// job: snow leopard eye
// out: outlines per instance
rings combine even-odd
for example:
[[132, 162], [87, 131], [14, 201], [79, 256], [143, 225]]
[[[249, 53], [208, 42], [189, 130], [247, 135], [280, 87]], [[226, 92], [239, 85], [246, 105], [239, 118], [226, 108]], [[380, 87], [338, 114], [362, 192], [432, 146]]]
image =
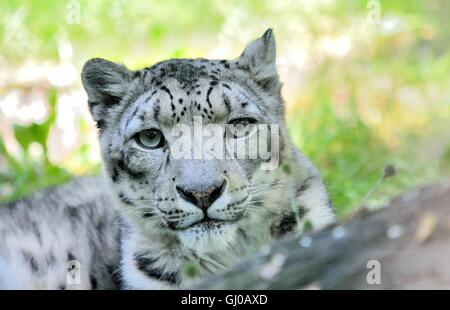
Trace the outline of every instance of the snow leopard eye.
[[148, 129], [140, 132], [136, 134], [134, 138], [137, 143], [137, 144], [146, 149], [156, 149], [161, 147], [165, 144], [165, 140], [163, 134], [157, 129]]
[[228, 122], [227, 129], [227, 133], [228, 137], [235, 139], [245, 138], [250, 136], [250, 135], [254, 133], [256, 126], [256, 119], [250, 118], [238, 118]]

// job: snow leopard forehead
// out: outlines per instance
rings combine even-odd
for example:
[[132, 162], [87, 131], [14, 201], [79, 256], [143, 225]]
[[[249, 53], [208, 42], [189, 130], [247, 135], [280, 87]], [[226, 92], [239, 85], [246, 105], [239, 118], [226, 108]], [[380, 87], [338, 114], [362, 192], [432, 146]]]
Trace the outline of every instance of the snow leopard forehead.
[[[135, 76], [145, 80], [148, 82], [157, 86], [163, 83], [167, 78], [173, 78], [179, 81], [183, 89], [192, 90], [196, 87], [198, 87], [198, 80], [207, 78], [216, 81], [225, 75], [228, 76], [232, 73], [231, 62], [226, 60], [191, 59], [172, 59], [170, 60], [163, 61], [154, 65], [135, 72]], [[233, 63], [233, 67], [237, 67], [239, 64]]]
[[[208, 107], [199, 107], [197, 102], [194, 106], [208, 114], [204, 109], [211, 108], [210, 96], [216, 85], [222, 82], [221, 87], [253, 97], [262, 110], [269, 110], [269, 114], [281, 116], [283, 112], [280, 90], [281, 86], [275, 66], [275, 42], [271, 31], [269, 29], [262, 37], [251, 42], [245, 49], [241, 56], [233, 60], [183, 59], [176, 59], [166, 60], [141, 70], [131, 71], [124, 66], [101, 59], [92, 59], [85, 64], [82, 75], [83, 83], [88, 94], [88, 102], [93, 117], [101, 131], [110, 123], [118, 120], [126, 109], [144, 95], [150, 97], [158, 91], [164, 91], [170, 97], [173, 119], [181, 119], [183, 115], [174, 114], [173, 105], [182, 103], [186, 98], [177, 98], [178, 102], [174, 102], [173, 91], [177, 91], [185, 97], [189, 97], [197, 92], [205, 92], [204, 96]], [[212, 119], [211, 115], [204, 115], [205, 119]], [[223, 103], [227, 105], [229, 101], [225, 99]]]
[[[181, 122], [187, 113], [191, 116], [199, 115], [207, 122], [217, 121], [221, 116], [231, 113], [239, 104], [241, 109], [248, 105], [251, 111], [252, 104], [260, 112], [266, 115], [280, 115], [281, 106], [280, 102], [271, 103], [270, 95], [275, 95], [273, 99], [277, 101], [277, 92], [266, 94], [264, 87], [251, 78], [248, 65], [242, 63], [238, 60], [179, 59], [173, 59], [158, 63], [153, 66], [133, 72], [134, 78], [127, 97], [123, 97], [123, 112], [136, 102], [152, 105], [152, 113], [169, 126]], [[279, 121], [275, 119], [267, 119], [266, 121]]]

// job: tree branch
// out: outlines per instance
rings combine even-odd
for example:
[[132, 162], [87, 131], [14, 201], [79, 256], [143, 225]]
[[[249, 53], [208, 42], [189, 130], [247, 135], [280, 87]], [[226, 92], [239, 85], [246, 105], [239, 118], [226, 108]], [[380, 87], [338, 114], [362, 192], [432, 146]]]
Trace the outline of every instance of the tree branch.
[[[450, 182], [421, 188], [403, 194], [391, 202], [389, 207], [373, 212], [362, 212], [345, 223], [293, 239], [274, 242], [267, 251], [261, 251], [222, 274], [211, 276], [200, 283], [198, 289], [292, 289], [309, 288], [332, 289], [450, 289]], [[368, 269], [368, 262], [374, 260], [380, 262], [380, 276], [381, 284], [368, 284], [367, 275], [372, 269]]]

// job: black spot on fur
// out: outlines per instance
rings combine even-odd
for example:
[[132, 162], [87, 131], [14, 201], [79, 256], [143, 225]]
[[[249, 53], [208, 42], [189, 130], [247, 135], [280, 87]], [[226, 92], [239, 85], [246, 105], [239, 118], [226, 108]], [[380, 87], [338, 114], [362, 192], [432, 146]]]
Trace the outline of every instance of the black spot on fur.
[[166, 92], [169, 96], [171, 100], [173, 100], [173, 96], [170, 91], [166, 86], [162, 86], [161, 89], [162, 90]]
[[31, 226], [33, 233], [36, 237], [38, 240], [39, 244], [42, 244], [42, 237], [38, 226], [37, 223], [33, 221], [31, 224]]
[[34, 256], [31, 253], [27, 252], [23, 252], [24, 259], [28, 262], [32, 271], [32, 272], [37, 273], [39, 269], [38, 270], [38, 265], [36, 260]]
[[263, 204], [262, 201], [256, 201], [252, 203], [254, 206], [258, 207], [262, 207]]
[[306, 181], [298, 188], [297, 187], [296, 194], [297, 196], [301, 194], [302, 192], [306, 190], [310, 187], [310, 183], [308, 183], [308, 180]]
[[66, 208], [66, 212], [69, 218], [73, 221], [77, 221], [81, 219], [81, 218], [78, 207], [70, 206]]
[[298, 208], [298, 212], [299, 216], [300, 219], [304, 217], [306, 215], [307, 211], [307, 210], [305, 206], [301, 206], [301, 204]]
[[156, 213], [154, 213], [150, 211], [144, 213], [141, 215], [145, 218], [150, 218], [156, 215], [154, 214]]
[[106, 124], [105, 121], [100, 119], [100, 121], [99, 119], [96, 123], [96, 126], [99, 130], [100, 135], [104, 130], [106, 128]]
[[76, 260], [75, 256], [72, 254], [73, 253], [69, 251], [67, 256], [67, 260], [69, 261], [74, 260]]
[[118, 273], [115, 266], [111, 265], [107, 265], [107, 271], [110, 276], [116, 288], [121, 289], [122, 287], [122, 278], [119, 271]]
[[56, 261], [56, 259], [54, 255], [52, 254], [50, 254], [46, 259], [47, 265], [50, 266], [54, 265]]
[[289, 212], [283, 215], [282, 216], [279, 223], [276, 225], [272, 227], [271, 232], [274, 237], [280, 237], [286, 235], [286, 234], [294, 231], [296, 227], [297, 223], [297, 220], [295, 215], [293, 211], [291, 209]]
[[137, 268], [141, 271], [145, 273], [148, 277], [173, 284], [179, 284], [181, 280], [179, 274], [176, 272], [167, 272], [157, 267], [153, 267], [157, 260], [148, 256], [139, 254], [135, 254], [135, 260]]
[[244, 71], [248, 71], [246, 72], [250, 71], [250, 67], [247, 65], [241, 65], [243, 66], [239, 66], [238, 69], [240, 69]]
[[144, 77], [145, 73], [145, 70], [138, 70], [140, 71], [136, 71], [133, 73], [133, 77], [136, 78], [140, 78]]
[[238, 234], [241, 235], [241, 236], [246, 242], [247, 240], [248, 242], [249, 238], [247, 234], [244, 229], [240, 228], [237, 231]]
[[228, 114], [231, 110], [230, 103], [230, 100], [228, 96], [224, 94], [223, 98], [225, 106], [227, 108]]
[[123, 159], [120, 159], [117, 163], [117, 165], [120, 169], [126, 173], [131, 177], [137, 179], [139, 179], [145, 176], [145, 174], [141, 172], [136, 172], [131, 170], [125, 163]]
[[132, 113], [132, 115], [127, 119], [125, 127], [129, 127], [128, 126], [131, 121], [136, 115], [139, 109], [139, 106], [137, 106]]
[[275, 79], [272, 77], [263, 79], [257, 81], [257, 84], [265, 91], [270, 92], [274, 91], [277, 84]]
[[92, 274], [90, 274], [90, 277], [91, 289], [95, 289], [94, 290], [98, 288], [98, 282], [94, 275]]
[[207, 92], [206, 100], [210, 108], [212, 108], [212, 105], [210, 101], [210, 97], [209, 99], [211, 93], [213, 89], [213, 87], [210, 87]]
[[118, 171], [116, 167], [114, 167], [112, 172], [111, 177], [112, 180], [115, 184], [118, 180], [118, 176], [119, 177]]
[[101, 235], [102, 234], [105, 227], [105, 224], [103, 220], [99, 220], [97, 224], [96, 225], [96, 229], [99, 235]]
[[134, 204], [130, 198], [128, 197], [123, 193], [119, 193], [119, 199], [124, 203], [130, 205], [134, 205]]
[[160, 107], [159, 105], [155, 105], [153, 111], [155, 120], [156, 119], [158, 119], [160, 111]]

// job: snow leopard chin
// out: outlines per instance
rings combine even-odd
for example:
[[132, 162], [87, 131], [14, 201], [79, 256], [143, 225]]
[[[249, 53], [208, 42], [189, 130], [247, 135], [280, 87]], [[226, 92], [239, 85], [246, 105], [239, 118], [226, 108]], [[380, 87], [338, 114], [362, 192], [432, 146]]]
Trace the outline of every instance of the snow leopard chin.
[[237, 225], [234, 223], [202, 223], [178, 232], [178, 237], [181, 243], [182, 248], [188, 251], [194, 251], [199, 255], [210, 253], [223, 251], [231, 247], [236, 240], [237, 232]]

